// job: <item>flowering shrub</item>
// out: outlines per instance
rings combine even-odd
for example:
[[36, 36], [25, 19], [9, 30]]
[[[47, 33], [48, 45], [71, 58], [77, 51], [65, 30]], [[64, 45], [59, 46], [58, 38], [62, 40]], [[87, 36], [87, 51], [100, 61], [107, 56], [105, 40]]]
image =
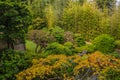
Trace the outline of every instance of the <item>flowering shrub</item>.
[[[16, 75], [17, 79], [18, 80], [32, 80], [41, 79], [46, 80], [51, 79], [70, 80], [76, 80], [81, 79], [79, 80], [87, 79], [89, 79], [88, 78], [92, 80], [93, 77], [95, 77], [101, 80], [105, 80], [109, 78], [107, 77], [111, 77], [112, 73], [116, 74], [120, 73], [120, 67], [119, 69], [120, 64], [120, 60], [108, 55], [105, 55], [99, 52], [97, 52], [90, 54], [86, 54], [82, 56], [76, 55], [71, 56], [67, 56], [60, 54], [62, 55], [51, 55], [46, 58], [42, 58], [37, 60], [38, 59], [33, 59], [32, 63], [34, 64], [29, 68], [23, 71]], [[118, 80], [120, 77], [118, 74], [117, 76], [113, 77], [112, 76], [112, 80]]]

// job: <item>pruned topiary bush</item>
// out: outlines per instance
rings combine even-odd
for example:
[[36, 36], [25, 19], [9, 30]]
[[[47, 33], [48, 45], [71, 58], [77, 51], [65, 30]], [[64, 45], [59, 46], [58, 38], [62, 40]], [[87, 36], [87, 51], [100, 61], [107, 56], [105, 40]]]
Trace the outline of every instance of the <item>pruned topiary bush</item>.
[[113, 51], [115, 46], [114, 43], [114, 38], [106, 34], [103, 34], [97, 37], [93, 40], [93, 44], [97, 50], [98, 50], [104, 53], [109, 53]]

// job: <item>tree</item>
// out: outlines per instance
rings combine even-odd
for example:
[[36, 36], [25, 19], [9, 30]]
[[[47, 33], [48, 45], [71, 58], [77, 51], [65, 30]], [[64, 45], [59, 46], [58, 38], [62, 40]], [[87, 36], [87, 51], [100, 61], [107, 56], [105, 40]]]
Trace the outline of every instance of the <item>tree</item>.
[[26, 5], [19, 3], [12, 2], [8, 1], [0, 1], [0, 31], [2, 34], [1, 33], [1, 38], [5, 40], [7, 43], [8, 48], [10, 48], [14, 49], [14, 45], [16, 42], [16, 40], [20, 40], [23, 44], [25, 41], [25, 34], [27, 31], [28, 27], [31, 23], [32, 16], [30, 11], [29, 10]]
[[115, 6], [116, 0], [94, 0], [99, 8], [103, 10], [105, 8], [109, 9], [109, 11], [113, 10], [114, 6]]
[[81, 34], [85, 39], [89, 39], [93, 38], [99, 34], [99, 31], [97, 30], [101, 29], [98, 27], [100, 27], [99, 25], [100, 15], [99, 10], [95, 8], [96, 7], [88, 3], [85, 3], [82, 7], [80, 4], [76, 3], [72, 3], [74, 2], [70, 3], [68, 7], [64, 9], [63, 18], [62, 20], [63, 28], [66, 30], [77, 32]]
[[110, 34], [116, 38], [114, 39], [120, 39], [120, 35], [119, 37], [120, 33], [120, 6], [118, 6], [118, 7], [113, 14], [110, 19], [110, 26], [111, 24], [110, 29]]

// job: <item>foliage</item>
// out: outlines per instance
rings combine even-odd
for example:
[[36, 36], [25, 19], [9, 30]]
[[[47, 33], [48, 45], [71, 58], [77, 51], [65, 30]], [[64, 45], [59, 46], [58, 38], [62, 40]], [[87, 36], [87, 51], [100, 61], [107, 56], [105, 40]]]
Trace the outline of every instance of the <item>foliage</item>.
[[64, 36], [63, 38], [64, 34], [64, 30], [61, 28], [57, 26], [51, 29], [50, 30], [51, 33], [55, 38], [58, 43], [64, 43]]
[[115, 43], [115, 47], [120, 49], [120, 40], [115, 40], [114, 45]]
[[45, 20], [46, 19], [43, 19], [39, 17], [38, 17], [34, 19], [33, 18], [32, 29], [37, 30], [35, 29], [39, 30], [47, 26], [47, 24]]
[[84, 46], [86, 44], [84, 38], [82, 38], [80, 34], [75, 34], [74, 38], [75, 42], [78, 47]]
[[[114, 79], [119, 78], [119, 75], [114, 75], [117, 77], [114, 77], [110, 76], [116, 74], [120, 73], [120, 67], [119, 69], [120, 63], [120, 59], [117, 59], [111, 56], [107, 55], [105, 55], [99, 52], [97, 52], [90, 54], [81, 56], [77, 55], [70, 56], [66, 56], [61, 54], [62, 55], [51, 55], [46, 58], [34, 59], [33, 59], [32, 63], [34, 64], [31, 67], [23, 71], [16, 75], [17, 79], [18, 80], [27, 80], [45, 79], [61, 79], [59, 80], [68, 79], [66, 80], [71, 79], [69, 80], [85, 79], [85, 80], [89, 78], [90, 79], [92, 80], [92, 77], [96, 75], [97, 79], [101, 79], [103, 80], [107, 78], [110, 79], [107, 77], [112, 77], [113, 80], [116, 80]], [[109, 71], [109, 75], [108, 73]]]
[[0, 12], [1, 10], [0, 15], [0, 32], [4, 33], [2, 34], [3, 38], [7, 43], [8, 44], [8, 48], [14, 48], [13, 44], [14, 44], [16, 39], [21, 39], [23, 43], [24, 41], [25, 43], [25, 34], [27, 31], [28, 26], [30, 25], [32, 20], [31, 21], [32, 17], [30, 10], [26, 7], [26, 5], [18, 3], [12, 2], [4, 2], [0, 1]]
[[48, 5], [50, 6], [46, 7], [45, 11], [47, 23], [48, 28], [51, 29], [55, 24], [56, 18], [54, 10], [52, 5]]
[[108, 68], [108, 69], [105, 73], [101, 74], [105, 76], [106, 77], [101, 77], [101, 79], [110, 80], [120, 80], [120, 78], [119, 74], [120, 74], [119, 70], [112, 68], [114, 69]]
[[[36, 44], [34, 42], [27, 40], [26, 41], [26, 49], [29, 53], [30, 52], [34, 53], [35, 52]], [[31, 47], [31, 45], [32, 45], [32, 46]]]
[[120, 18], [120, 5], [116, 10], [115, 8], [114, 14], [110, 17], [110, 21], [111, 29], [110, 27], [111, 33], [110, 34], [116, 38], [114, 39], [120, 39], [120, 35], [119, 37], [120, 33], [120, 22], [119, 24]]
[[92, 5], [88, 3], [83, 4], [83, 6], [79, 5], [81, 4], [70, 2], [72, 3], [69, 3], [68, 7], [64, 9], [63, 15], [62, 18], [62, 28], [69, 31], [79, 32], [82, 36], [83, 37], [88, 40], [93, 38], [97, 35], [101, 33], [97, 30], [100, 30], [99, 22], [100, 18], [100, 13], [98, 9], [94, 7], [96, 6], [93, 4]]
[[104, 53], [109, 53], [113, 51], [115, 46], [114, 43], [114, 38], [106, 34], [103, 34], [97, 37], [93, 40], [93, 44], [97, 50], [98, 50]]
[[112, 9], [116, 6], [115, 5], [116, 0], [96, 0], [97, 5], [99, 8], [103, 10], [104, 8], [108, 8], [110, 10], [114, 10]]
[[54, 54], [59, 54], [72, 55], [72, 51], [66, 46], [63, 45], [56, 42], [49, 44], [46, 49], [46, 53], [47, 55]]
[[95, 51], [94, 45], [90, 44], [91, 45], [87, 45], [79, 47], [75, 47], [74, 52], [77, 53], [82, 53], [83, 51], [87, 51], [87, 53], [91, 53]]
[[33, 54], [24, 53], [22, 52], [18, 52], [10, 50], [8, 50], [4, 51], [2, 54], [1, 52], [0, 61], [0, 80], [9, 80], [7, 79], [12, 80], [16, 80], [15, 75], [21, 71], [29, 67], [30, 65], [31, 67], [31, 61], [33, 57]]
[[28, 37], [28, 38], [34, 42], [35, 44], [36, 42], [36, 48], [35, 52], [40, 52], [40, 50], [38, 50], [39, 46], [42, 48], [46, 48], [49, 42], [50, 43], [55, 41], [54, 35], [53, 37], [49, 32], [42, 30], [31, 30], [30, 32], [29, 30]]
[[73, 32], [67, 31], [65, 31], [64, 34], [64, 41], [66, 42], [70, 42], [74, 43], [74, 36]]
[[64, 45], [65, 46], [69, 48], [70, 49], [74, 48], [73, 47], [73, 43], [71, 42], [65, 42]]

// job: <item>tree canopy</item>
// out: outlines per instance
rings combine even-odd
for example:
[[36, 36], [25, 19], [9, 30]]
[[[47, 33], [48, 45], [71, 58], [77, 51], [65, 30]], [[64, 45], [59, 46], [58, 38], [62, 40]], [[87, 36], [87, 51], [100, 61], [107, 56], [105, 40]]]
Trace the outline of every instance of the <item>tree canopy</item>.
[[31, 13], [27, 7], [23, 4], [19, 3], [11, 2], [4, 1], [6, 2], [0, 1], [0, 31], [2, 34], [1, 33], [1, 38], [2, 38], [7, 42], [8, 48], [14, 48], [13, 44], [14, 44], [16, 39], [22, 39], [22, 42], [24, 42], [25, 34], [27, 31], [28, 26], [32, 23], [31, 22], [32, 17]]

